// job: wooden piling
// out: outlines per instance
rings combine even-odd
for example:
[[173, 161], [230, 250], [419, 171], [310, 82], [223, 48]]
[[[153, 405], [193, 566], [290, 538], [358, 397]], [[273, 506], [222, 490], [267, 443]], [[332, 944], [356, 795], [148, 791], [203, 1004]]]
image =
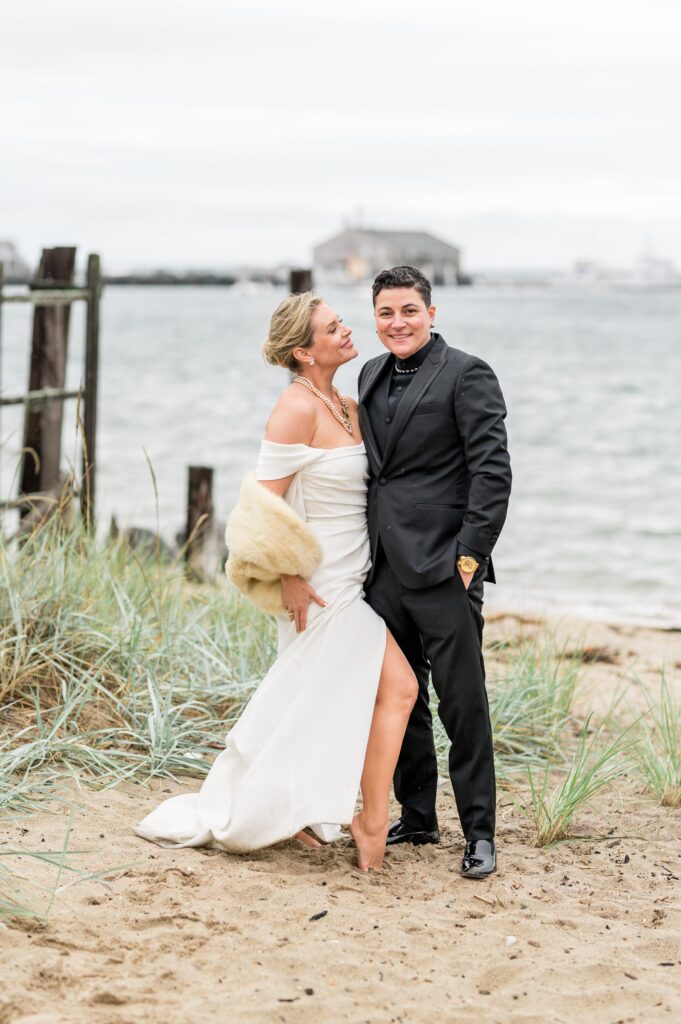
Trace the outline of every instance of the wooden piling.
[[2, 316], [3, 304], [2, 299], [5, 280], [5, 271], [4, 262], [0, 261], [0, 355], [2, 350], [2, 346], [1, 342], [2, 338]]
[[84, 398], [83, 421], [83, 476], [81, 490], [81, 510], [86, 526], [94, 527], [95, 505], [96, 436], [97, 420], [99, 325], [100, 301], [102, 284], [100, 258], [96, 253], [88, 256], [87, 273], [87, 287], [89, 294], [87, 302], [86, 322]]
[[312, 269], [292, 269], [290, 272], [290, 290], [291, 294], [300, 294], [305, 292], [312, 291], [313, 286]]
[[[0, 396], [3, 389], [2, 374], [2, 359], [3, 355], [2, 344], [2, 334], [3, 302], [3, 294], [5, 279], [5, 271], [4, 262], [0, 261]], [[2, 423], [0, 418], [0, 469], [2, 464], [1, 462], [4, 445], [4, 438], [2, 434]], [[0, 408], [1, 413], [1, 405]]]
[[213, 481], [213, 468], [203, 466], [190, 466], [188, 470], [188, 490], [185, 561], [188, 569], [199, 578], [203, 579], [211, 576], [215, 571], [215, 566], [208, 565], [211, 549], [214, 545], [209, 542], [214, 531], [214, 510], [212, 497]]
[[[2, 364], [2, 333], [3, 301], [3, 293], [5, 281], [5, 269], [4, 262], [0, 261], [0, 394], [2, 390], [2, 380], [1, 376]], [[1, 445], [1, 434], [0, 436], [0, 449]]]
[[[60, 466], [63, 401], [45, 399], [42, 403], [27, 404], [24, 431], [24, 449], [20, 487], [20, 494], [55, 493], [60, 489]], [[31, 357], [29, 375], [29, 391], [37, 391], [48, 388], [63, 389], [65, 381], [70, 313], [70, 304], [34, 307]], [[74, 246], [43, 249], [37, 275], [37, 281], [31, 284], [31, 289], [52, 288], [59, 285], [67, 286], [73, 284], [76, 250]], [[31, 511], [31, 504], [21, 505], [20, 515], [23, 520]]]

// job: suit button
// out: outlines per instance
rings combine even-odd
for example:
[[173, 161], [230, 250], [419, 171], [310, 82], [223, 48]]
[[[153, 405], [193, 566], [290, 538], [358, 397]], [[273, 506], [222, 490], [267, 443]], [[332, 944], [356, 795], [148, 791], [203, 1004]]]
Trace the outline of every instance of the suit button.
[[388, 532], [389, 531], [391, 530], [391, 526], [389, 524], [387, 527]]
[[384, 485], [388, 482], [387, 481], [385, 477], [381, 477], [380, 479], [379, 477], [379, 483], [380, 485]]
[[391, 418], [392, 417], [388, 416], [386, 418], [386, 423], [390, 424], [389, 423], [391, 422]]

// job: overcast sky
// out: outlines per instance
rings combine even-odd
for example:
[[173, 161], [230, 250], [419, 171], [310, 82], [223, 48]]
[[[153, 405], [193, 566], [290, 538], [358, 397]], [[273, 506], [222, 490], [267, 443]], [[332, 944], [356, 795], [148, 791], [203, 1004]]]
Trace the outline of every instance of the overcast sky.
[[358, 0], [255, 0], [246, 4], [220, 0], [117, 0], [106, 5], [99, 0], [0, 0], [0, 237], [14, 239], [33, 264], [41, 245], [77, 243], [82, 251], [100, 251], [109, 270], [159, 265], [212, 267], [310, 261], [311, 247], [353, 218], [371, 226], [424, 228], [462, 246], [467, 269], [564, 266], [575, 258], [590, 256], [623, 265], [646, 251], [681, 262], [681, 4], [676, 0], [574, 0], [560, 5], [543, 0], [421, 0], [417, 3]]

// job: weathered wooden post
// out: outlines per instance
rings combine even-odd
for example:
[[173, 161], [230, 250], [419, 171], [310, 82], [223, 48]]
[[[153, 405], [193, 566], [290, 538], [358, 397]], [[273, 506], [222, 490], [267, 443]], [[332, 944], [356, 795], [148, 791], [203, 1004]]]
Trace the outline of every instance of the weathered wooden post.
[[213, 540], [213, 530], [214, 510], [212, 498], [213, 478], [213, 468], [203, 466], [190, 466], [188, 470], [188, 492], [185, 560], [187, 568], [200, 579], [207, 578], [214, 574], [217, 565], [210, 565], [211, 549], [216, 546], [209, 541]]
[[88, 258], [86, 283], [88, 291], [86, 319], [85, 370], [84, 386], [85, 390], [83, 417], [83, 476], [81, 490], [81, 510], [86, 526], [91, 529], [94, 525], [95, 510], [96, 456], [97, 401], [98, 397], [98, 367], [100, 302], [102, 285], [100, 259], [97, 254], [91, 254]]
[[[5, 271], [4, 262], [0, 261], [0, 370], [1, 372], [2, 349], [2, 334], [3, 298], [3, 294], [5, 278]], [[2, 381], [0, 376], [0, 390], [2, 386]]]
[[[3, 293], [5, 277], [5, 273], [4, 262], [0, 261], [0, 396], [2, 392], [2, 377], [1, 373], [2, 369], [2, 329], [3, 307]], [[1, 459], [3, 446], [3, 440], [1, 430], [1, 421], [0, 424], [0, 461]], [[0, 462], [0, 469], [1, 467], [1, 461]]]
[[[47, 493], [57, 499], [60, 488], [60, 465], [63, 406], [62, 401], [46, 399], [26, 406], [23, 461], [20, 487], [20, 494]], [[34, 310], [29, 382], [29, 392], [47, 388], [64, 389], [65, 380], [70, 314], [70, 303], [46, 306], [36, 305]], [[73, 283], [76, 247], [58, 247], [43, 250], [36, 279], [30, 286], [32, 291], [60, 286], [66, 287]], [[32, 506], [28, 503], [21, 506], [20, 515], [22, 519], [30, 514]]]
[[290, 290], [291, 294], [300, 294], [305, 292], [312, 291], [313, 286], [312, 269], [292, 269], [290, 272]]
[[4, 262], [0, 261], [0, 355], [2, 350], [2, 314], [3, 306], [2, 299], [5, 277], [5, 273]]

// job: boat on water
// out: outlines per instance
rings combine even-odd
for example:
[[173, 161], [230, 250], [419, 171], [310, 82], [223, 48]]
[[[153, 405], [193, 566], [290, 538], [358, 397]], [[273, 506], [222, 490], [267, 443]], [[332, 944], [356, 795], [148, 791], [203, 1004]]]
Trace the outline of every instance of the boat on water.
[[554, 279], [554, 284], [560, 286], [576, 287], [582, 290], [595, 291], [623, 291], [640, 292], [681, 290], [681, 273], [671, 260], [650, 256], [641, 256], [632, 267], [615, 267], [595, 261], [581, 260], [576, 262], [571, 271]]

